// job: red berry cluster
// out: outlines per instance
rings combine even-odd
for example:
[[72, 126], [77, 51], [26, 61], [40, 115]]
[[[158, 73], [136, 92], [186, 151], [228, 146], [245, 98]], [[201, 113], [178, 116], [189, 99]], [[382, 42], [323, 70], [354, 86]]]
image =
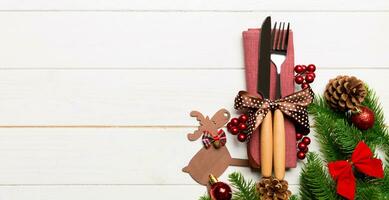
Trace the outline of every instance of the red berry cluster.
[[247, 123], [246, 123], [248, 119], [247, 115], [243, 114], [238, 118], [232, 118], [228, 124], [227, 125], [227, 130], [233, 135], [237, 135], [238, 140], [241, 142], [242, 142], [246, 141], [247, 137], [247, 131], [246, 133], [247, 127]]
[[311, 139], [308, 137], [303, 135], [307, 135], [309, 134], [309, 130], [308, 132], [302, 133], [297, 132], [296, 134], [297, 146], [298, 150], [297, 157], [301, 160], [305, 159], [307, 153], [309, 149], [308, 150], [308, 146], [311, 142]]
[[294, 71], [298, 74], [295, 77], [295, 81], [297, 84], [301, 84], [301, 88], [304, 89], [308, 87], [310, 83], [312, 83], [316, 77], [315, 73], [316, 67], [314, 64], [309, 64], [308, 66], [304, 65], [297, 65], [294, 67]]

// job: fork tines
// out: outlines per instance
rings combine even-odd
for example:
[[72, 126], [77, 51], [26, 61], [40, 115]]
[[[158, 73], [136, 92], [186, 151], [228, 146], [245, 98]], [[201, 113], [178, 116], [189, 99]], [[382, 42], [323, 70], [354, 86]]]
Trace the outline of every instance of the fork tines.
[[289, 31], [290, 23], [287, 24], [287, 29], [285, 30], [285, 22], [279, 23], [278, 31], [277, 28], [277, 21], [274, 25], [274, 27], [271, 34], [271, 42], [272, 46], [271, 51], [274, 53], [282, 54], [286, 54], [287, 48], [288, 47]]

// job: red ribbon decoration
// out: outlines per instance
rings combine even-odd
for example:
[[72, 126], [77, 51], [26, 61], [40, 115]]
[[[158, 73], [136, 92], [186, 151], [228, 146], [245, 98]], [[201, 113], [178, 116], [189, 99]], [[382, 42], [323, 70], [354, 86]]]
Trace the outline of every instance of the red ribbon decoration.
[[354, 151], [352, 155], [350, 160], [344, 161], [345, 160], [332, 162], [328, 163], [329, 172], [332, 177], [337, 183], [337, 193], [347, 199], [355, 199], [355, 186], [356, 188], [355, 177], [352, 168], [355, 167], [358, 171], [363, 173], [369, 176], [379, 178], [384, 178], [384, 173], [382, 163], [380, 159], [373, 158], [373, 154], [367, 145], [363, 142], [359, 142]]

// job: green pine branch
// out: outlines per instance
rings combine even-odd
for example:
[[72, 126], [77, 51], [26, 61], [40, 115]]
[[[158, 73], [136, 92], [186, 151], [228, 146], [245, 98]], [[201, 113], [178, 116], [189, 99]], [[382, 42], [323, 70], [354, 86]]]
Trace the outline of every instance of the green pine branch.
[[236, 172], [229, 175], [229, 180], [231, 183], [234, 189], [233, 196], [233, 200], [257, 200], [259, 199], [259, 195], [257, 192], [255, 182], [251, 181], [246, 181], [241, 173]]

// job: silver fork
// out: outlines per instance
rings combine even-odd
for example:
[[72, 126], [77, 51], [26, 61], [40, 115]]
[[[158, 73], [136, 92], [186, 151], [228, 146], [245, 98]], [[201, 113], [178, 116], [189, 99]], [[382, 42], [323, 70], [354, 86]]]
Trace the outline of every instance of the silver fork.
[[[282, 180], [285, 175], [285, 162], [286, 152], [285, 134], [284, 119], [282, 111], [278, 109], [275, 109], [273, 117], [273, 150], [274, 174], [277, 179]], [[276, 93], [276, 99], [279, 99], [281, 96], [280, 74], [281, 70], [281, 64], [285, 61], [287, 53], [288, 42], [289, 36], [289, 23], [288, 23], [286, 32], [285, 29], [285, 23], [280, 23], [279, 25], [278, 32], [276, 29], [278, 23], [275, 23], [271, 36], [271, 58], [272, 62], [276, 65], [277, 70]]]
[[272, 31], [271, 38], [271, 59], [275, 65], [277, 69], [277, 74], [276, 99], [280, 98], [281, 96], [280, 78], [281, 68], [282, 63], [285, 61], [287, 52], [289, 35], [289, 29], [290, 25], [288, 22], [286, 32], [285, 29], [285, 22], [279, 23], [279, 26], [278, 31], [276, 30], [277, 26], [277, 22], [276, 22]]

